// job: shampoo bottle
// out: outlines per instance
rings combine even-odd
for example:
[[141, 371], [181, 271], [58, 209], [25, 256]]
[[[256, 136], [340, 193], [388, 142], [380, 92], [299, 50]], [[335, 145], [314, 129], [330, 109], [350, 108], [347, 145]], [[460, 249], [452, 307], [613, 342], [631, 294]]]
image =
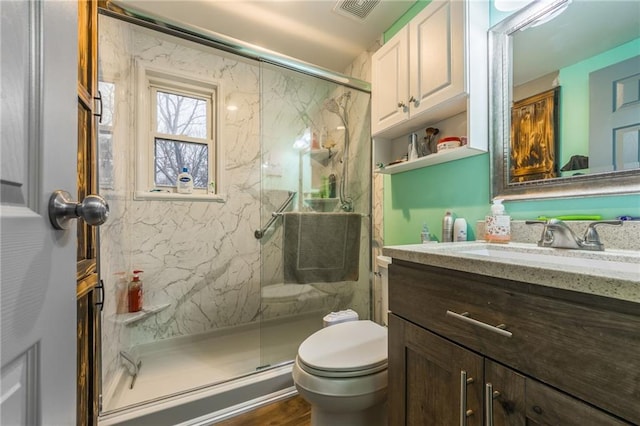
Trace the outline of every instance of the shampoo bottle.
[[128, 300], [129, 312], [137, 312], [141, 310], [143, 302], [143, 293], [142, 282], [139, 274], [143, 272], [142, 270], [134, 270], [132, 280], [129, 284], [128, 293]]
[[504, 206], [502, 203], [503, 199], [494, 199], [491, 209], [491, 215], [485, 217], [485, 239], [487, 242], [506, 243], [510, 242], [510, 216], [506, 214]]
[[128, 313], [128, 284], [125, 272], [117, 272], [114, 274], [116, 277], [116, 313], [119, 314]]
[[463, 218], [456, 218], [454, 222], [453, 240], [456, 242], [467, 241], [467, 221]]
[[443, 218], [442, 225], [442, 242], [453, 242], [453, 222], [454, 222], [451, 210], [447, 210]]
[[182, 172], [178, 175], [177, 182], [177, 192], [184, 194], [191, 194], [193, 191], [193, 178], [191, 174], [189, 174], [187, 167], [183, 167]]

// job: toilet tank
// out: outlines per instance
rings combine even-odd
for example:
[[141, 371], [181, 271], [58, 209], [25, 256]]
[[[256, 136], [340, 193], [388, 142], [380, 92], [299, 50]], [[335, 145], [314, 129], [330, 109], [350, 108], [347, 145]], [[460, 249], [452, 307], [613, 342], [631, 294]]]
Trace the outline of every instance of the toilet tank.
[[390, 257], [381, 255], [376, 257], [377, 273], [375, 274], [376, 286], [381, 296], [381, 303], [380, 307], [382, 324], [388, 327], [388, 314], [389, 310], [388, 295], [388, 265], [392, 263], [392, 259]]

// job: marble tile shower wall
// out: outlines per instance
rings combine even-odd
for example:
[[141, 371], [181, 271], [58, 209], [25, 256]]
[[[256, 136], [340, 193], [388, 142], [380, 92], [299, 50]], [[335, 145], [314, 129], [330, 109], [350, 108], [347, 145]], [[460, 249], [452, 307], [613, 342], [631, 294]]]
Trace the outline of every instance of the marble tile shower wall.
[[[348, 118], [350, 140], [348, 158], [348, 175], [346, 193], [353, 201], [354, 212], [367, 214], [370, 210], [370, 169], [366, 166], [370, 160], [369, 95], [296, 73], [267, 66], [262, 69], [263, 103], [263, 119], [262, 123], [263, 157], [277, 164], [288, 164], [282, 177], [271, 178], [267, 175], [263, 181], [263, 196], [268, 199], [263, 204], [263, 223], [286, 198], [287, 191], [296, 191], [298, 194], [291, 206], [297, 210], [310, 210], [303, 200], [306, 193], [312, 188], [318, 188], [319, 176], [336, 175], [339, 183], [342, 179], [343, 163], [346, 159], [344, 131], [337, 128], [343, 124], [339, 116], [329, 111], [324, 103], [328, 99], [338, 99], [347, 92], [349, 96], [346, 113]], [[369, 289], [369, 217], [365, 217], [362, 222], [360, 252], [360, 269], [359, 280], [355, 283], [322, 283], [312, 284], [313, 289], [304, 295], [297, 304], [263, 303], [262, 319], [271, 319], [303, 312], [317, 312], [320, 319], [328, 311], [350, 308], [356, 310], [362, 318], [368, 318], [370, 302]], [[263, 286], [283, 283], [282, 250], [282, 228], [279, 222], [262, 240], [263, 276]], [[291, 149], [292, 141], [296, 140], [304, 129], [312, 129], [318, 132], [328, 131], [327, 138], [336, 142], [335, 155], [328, 159], [316, 160], [311, 158], [308, 152], [296, 152]], [[301, 164], [297, 173], [293, 171], [296, 164]], [[289, 129], [290, 135], [284, 134], [283, 129]], [[334, 211], [341, 210], [337, 204]]]
[[[108, 385], [119, 369], [118, 351], [153, 341], [210, 332], [214, 330], [260, 320], [261, 308], [261, 277], [276, 283], [276, 277], [282, 274], [281, 255], [281, 235], [273, 234], [267, 249], [253, 235], [280, 200], [289, 183], [261, 188], [261, 118], [260, 68], [257, 63], [181, 40], [177, 40], [104, 16], [100, 16], [100, 78], [115, 83], [111, 173], [113, 180], [100, 189], [111, 206], [111, 218], [101, 229], [101, 275], [106, 284], [107, 292], [104, 311], [102, 353], [104, 383]], [[226, 100], [232, 97], [244, 107], [233, 112], [221, 111], [224, 117], [220, 137], [224, 144], [224, 177], [218, 190], [225, 195], [225, 203], [170, 201], [133, 201], [135, 166], [135, 75], [132, 64], [139, 59], [157, 68], [172, 70], [220, 82]], [[129, 272], [133, 269], [143, 269], [145, 306], [152, 306], [170, 303], [169, 308], [131, 325], [122, 324], [115, 313], [117, 272]], [[361, 262], [361, 281], [348, 292], [348, 303], [361, 313], [368, 314], [369, 292], [369, 262]], [[368, 210], [368, 178], [354, 160], [350, 173], [359, 183], [354, 192], [359, 212]], [[361, 144], [368, 144], [368, 110], [353, 112], [358, 129], [353, 139], [361, 150]], [[299, 99], [310, 99], [317, 89], [314, 85], [300, 89]], [[368, 232], [363, 232], [362, 256], [368, 256]], [[290, 148], [291, 138], [286, 134], [272, 134], [273, 140], [286, 140]], [[278, 84], [287, 85], [288, 73], [283, 73]], [[267, 99], [271, 108], [279, 108], [276, 101]], [[301, 304], [297, 311], [306, 313], [308, 306]], [[363, 231], [368, 231], [368, 221], [363, 221]], [[326, 303], [333, 304], [338, 303], [329, 296]], [[366, 54], [362, 62], [367, 63], [371, 55]], [[296, 118], [282, 117], [281, 123]], [[261, 271], [261, 260], [266, 267]]]

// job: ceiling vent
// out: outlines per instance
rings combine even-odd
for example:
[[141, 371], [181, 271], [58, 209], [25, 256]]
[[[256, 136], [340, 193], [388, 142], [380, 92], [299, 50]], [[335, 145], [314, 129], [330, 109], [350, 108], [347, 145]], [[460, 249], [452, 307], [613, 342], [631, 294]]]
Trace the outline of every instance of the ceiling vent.
[[381, 0], [338, 0], [333, 10], [339, 14], [359, 21], [363, 21], [380, 1]]

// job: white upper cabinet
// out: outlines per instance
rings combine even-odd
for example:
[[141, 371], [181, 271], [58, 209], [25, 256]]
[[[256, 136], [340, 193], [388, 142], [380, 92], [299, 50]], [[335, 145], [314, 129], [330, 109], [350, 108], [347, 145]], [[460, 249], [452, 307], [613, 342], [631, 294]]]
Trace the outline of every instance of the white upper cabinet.
[[405, 26], [388, 42], [381, 47], [373, 56], [373, 62], [372, 77], [375, 90], [372, 96], [372, 133], [374, 134], [381, 130], [388, 128], [404, 121], [409, 117], [408, 99], [409, 87], [409, 49], [408, 38], [409, 28]]
[[[372, 132], [374, 136], [382, 133], [386, 136], [397, 136], [409, 130], [420, 114], [440, 105], [444, 102], [450, 103], [458, 97], [457, 112], [464, 110], [465, 83], [464, 66], [464, 1], [442, 1], [434, 0], [416, 16], [399, 32], [372, 56]], [[452, 110], [453, 104], [446, 111], [442, 111], [436, 119], [443, 118], [456, 112]]]
[[464, 74], [464, 5], [462, 1], [452, 1], [450, 2], [433, 2], [409, 23], [410, 40], [409, 45], [409, 86], [408, 99], [410, 115], [414, 116], [465, 93]]
[[[489, 25], [489, 1], [465, 0], [433, 0], [400, 31], [372, 56], [372, 133], [376, 147], [375, 163], [387, 164], [398, 160], [399, 149], [406, 150], [408, 133], [417, 132], [422, 139], [426, 127], [437, 126], [441, 131], [438, 137], [455, 136], [467, 136], [468, 144], [455, 153], [437, 154], [419, 158], [413, 165], [398, 165], [378, 170], [389, 174], [394, 170], [401, 171], [474, 155], [488, 151], [488, 71], [487, 32]], [[456, 117], [455, 134], [447, 134], [447, 120]], [[460, 113], [465, 122], [460, 126]]]

